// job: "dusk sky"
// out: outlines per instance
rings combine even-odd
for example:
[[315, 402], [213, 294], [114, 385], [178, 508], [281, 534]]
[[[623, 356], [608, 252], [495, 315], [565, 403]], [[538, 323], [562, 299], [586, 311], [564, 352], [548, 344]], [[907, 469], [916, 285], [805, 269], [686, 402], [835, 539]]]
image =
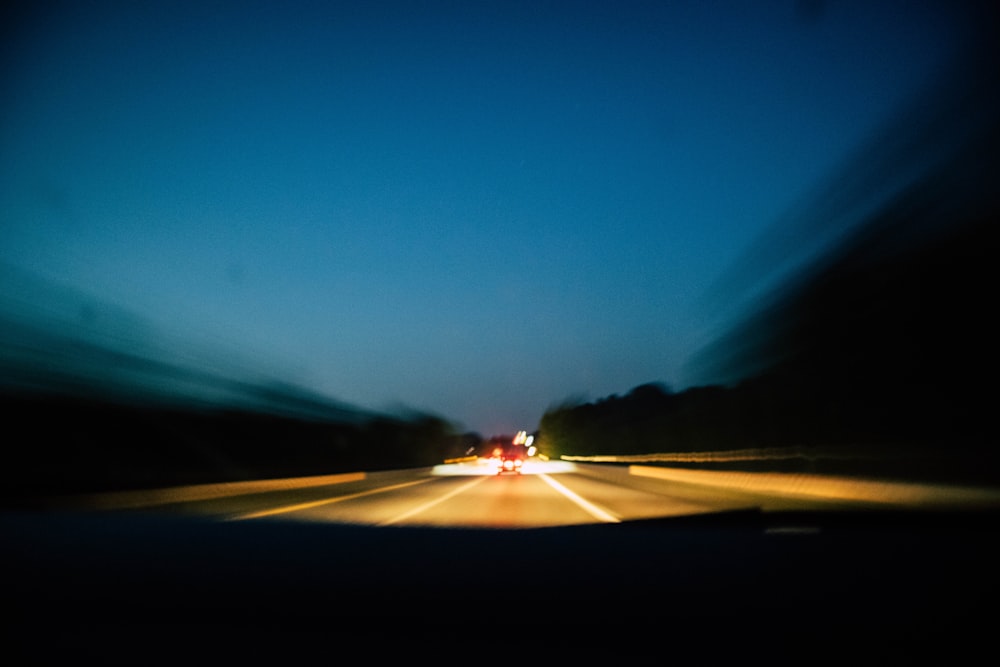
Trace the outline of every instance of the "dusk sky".
[[275, 377], [366, 409], [424, 409], [485, 435], [535, 428], [547, 407], [571, 398], [599, 399], [653, 381], [681, 390], [703, 380], [688, 375], [685, 363], [717, 333], [702, 304], [707, 291], [754, 239], [827, 178], [927, 83], [940, 75], [964, 38], [960, 3], [839, 1], [629, 2], [237, 2], [14, 2], [0, 24], [0, 261], [132, 315], [143, 327], [119, 335], [176, 340], [252, 375]]

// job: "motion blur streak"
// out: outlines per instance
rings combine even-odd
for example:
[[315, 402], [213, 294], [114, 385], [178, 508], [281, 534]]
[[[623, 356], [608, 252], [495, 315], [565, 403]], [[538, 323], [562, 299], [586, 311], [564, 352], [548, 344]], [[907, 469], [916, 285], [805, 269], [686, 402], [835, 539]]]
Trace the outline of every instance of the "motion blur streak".
[[896, 482], [801, 474], [732, 472], [637, 466], [630, 466], [629, 471], [632, 475], [753, 492], [790, 496], [798, 496], [837, 500], [899, 505], [909, 507], [931, 507], [1000, 508], [1000, 489]]
[[670, 452], [628, 455], [561, 456], [562, 460], [571, 461], [601, 463], [633, 463], [650, 462], [665, 463], [669, 462], [686, 463], [694, 463], [751, 461], [824, 458], [852, 458], [860, 456], [871, 456], [872, 452], [862, 449], [852, 449], [841, 447], [820, 448], [816, 447], [775, 447], [773, 448], [750, 448], [746, 449], [696, 452]]
[[[806, 282], [821, 278], [825, 272], [843, 273], [852, 266], [841, 263], [850, 257], [853, 265], [886, 263], [951, 235], [959, 228], [997, 216], [998, 134], [1000, 119], [1000, 62], [997, 51], [997, 12], [992, 3], [964, 3], [977, 25], [968, 33], [964, 50], [924, 90], [875, 131], [832, 175], [813, 189], [812, 193], [793, 206], [750, 246], [707, 295], [706, 302], [719, 315], [728, 307], [758, 313], [758, 300], [775, 304], [800, 292]], [[965, 287], [976, 292], [986, 286], [975, 284]], [[733, 355], [745, 363], [744, 354]]]
[[437, 476], [491, 475], [495, 474], [495, 467], [488, 459], [482, 458], [478, 458], [471, 462], [455, 463], [448, 463], [437, 465], [432, 468], [431, 474]]
[[934, 459], [938, 471], [976, 483], [995, 484], [997, 465], [994, 376], [1000, 332], [995, 315], [997, 275], [997, 224], [1000, 220], [1000, 67], [995, 2], [983, 6], [978, 36], [970, 34], [967, 49], [928, 91], [900, 113], [834, 176], [776, 225], [720, 283], [714, 295], [727, 295], [725, 304], [709, 299], [723, 333], [693, 361], [701, 382], [732, 387], [744, 405], [767, 406], [758, 415], [777, 424], [784, 418], [819, 445], [862, 446], [871, 452], [908, 450], [897, 469], [903, 473], [910, 461]]
[[[496, 474], [496, 468], [495, 463], [482, 457], [474, 463], [446, 464], [436, 465], [432, 470], [432, 474], [438, 476], [483, 475], [492, 476]], [[524, 464], [522, 468], [523, 475], [548, 473], [555, 474], [573, 472], [577, 469], [573, 463], [566, 461], [548, 461], [529, 459]]]
[[73, 496], [62, 501], [54, 498], [53, 503], [78, 509], [95, 510], [110, 510], [133, 509], [184, 502], [188, 502], [283, 490], [299, 489], [364, 480], [368, 475], [363, 472], [356, 472], [309, 477], [196, 485], [156, 489], [150, 489], [94, 494], [84, 494]]
[[312, 508], [350, 500], [358, 498], [387, 492], [427, 482], [428, 478], [411, 482], [399, 484], [344, 496], [297, 504], [230, 517], [230, 520], [244, 520], [268, 517]]
[[593, 504], [581, 497], [550, 477], [546, 474], [542, 474], [538, 476], [554, 489], [586, 511], [599, 521], [607, 523], [619, 523], [620, 519]]
[[277, 359], [270, 364], [265, 355], [246, 356], [234, 353], [231, 346], [187, 330], [181, 331], [75, 289], [44, 280], [23, 269], [0, 261], [0, 390], [25, 394], [44, 393], [109, 400], [119, 403], [191, 407], [214, 406], [245, 409], [266, 413], [357, 423], [367, 418], [363, 411], [279, 379], [285, 375]]

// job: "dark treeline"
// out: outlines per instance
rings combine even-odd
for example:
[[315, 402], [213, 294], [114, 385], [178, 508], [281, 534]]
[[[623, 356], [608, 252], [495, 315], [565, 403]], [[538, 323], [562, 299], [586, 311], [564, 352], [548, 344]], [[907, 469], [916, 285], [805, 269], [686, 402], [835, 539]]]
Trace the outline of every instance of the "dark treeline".
[[1000, 483], [1000, 452], [995, 421], [996, 351], [1000, 335], [994, 314], [998, 217], [993, 213], [954, 226], [919, 243], [899, 247], [899, 225], [913, 220], [912, 210], [896, 201], [893, 210], [841, 248], [828, 264], [764, 311], [739, 325], [705, 356], [728, 376], [747, 374], [737, 381], [697, 387], [674, 394], [664, 385], [650, 384], [590, 403], [553, 407], [541, 418], [539, 444], [550, 455], [622, 455], [780, 447], [817, 448], [834, 453], [824, 468], [817, 469], [817, 460], [798, 462], [811, 470], [853, 472], [993, 483]]
[[53, 495], [165, 487], [188, 484], [213, 483], [430, 466], [466, 452], [476, 438], [475, 434], [458, 434], [449, 422], [432, 415], [393, 416], [360, 414], [354, 419], [325, 420], [236, 409], [128, 403], [48, 393], [8, 393], [0, 397], [0, 416], [5, 426], [3, 500], [8, 503]]
[[541, 418], [539, 440], [542, 450], [551, 455], [622, 455], [786, 448], [807, 453], [802, 457], [753, 464], [771, 470], [799, 470], [1000, 484], [1000, 456], [995, 419], [996, 346], [1000, 336], [993, 313], [997, 216], [993, 215], [956, 226], [918, 246], [887, 250], [902, 216], [890, 215], [849, 243], [828, 265], [763, 313], [744, 322], [706, 355], [728, 374], [748, 373], [739, 381], [672, 392], [663, 384], [649, 384], [593, 402], [552, 408]]
[[[723, 286], [727, 296], [759, 284], [790, 256], [811, 243], [813, 252], [764, 296], [748, 296], [744, 315], [696, 360], [703, 376], [718, 379], [676, 394], [661, 385], [642, 385], [622, 396], [550, 409], [541, 420], [539, 443], [550, 454], [600, 455], [711, 451], [758, 448], [820, 448], [847, 471], [1000, 483], [995, 407], [998, 330], [995, 313], [1000, 212], [1000, 67], [994, 39], [957, 67], [953, 75], [903, 113], [756, 248]], [[806, 463], [811, 470], [825, 464], [814, 459]]]
[[0, 499], [7, 501], [60, 494], [95, 492], [431, 466], [479, 447], [479, 434], [461, 433], [442, 417], [423, 413], [385, 414], [363, 410], [293, 384], [252, 376], [246, 366], [215, 364], [215, 354], [195, 347], [181, 348], [209, 361], [203, 365], [184, 361], [185, 354], [164, 352], [155, 328], [134, 315], [71, 290], [61, 289], [9, 267], [0, 266], [0, 421], [3, 425]]

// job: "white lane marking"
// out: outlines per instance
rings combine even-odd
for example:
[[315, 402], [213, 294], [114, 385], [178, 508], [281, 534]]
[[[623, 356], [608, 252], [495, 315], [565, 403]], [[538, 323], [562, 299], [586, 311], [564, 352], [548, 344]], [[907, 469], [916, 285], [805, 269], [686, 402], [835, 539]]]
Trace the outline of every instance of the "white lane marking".
[[611, 523], [619, 523], [621, 519], [589, 502], [550, 477], [546, 474], [537, 475], [553, 488], [586, 511], [600, 521]]
[[481, 483], [487, 479], [491, 479], [494, 476], [482, 476], [463, 485], [442, 496], [391, 519], [385, 521], [376, 525], [383, 526], [387, 526], [407, 519], [453, 497], [477, 484]]
[[311, 508], [390, 491], [432, 481], [428, 478], [379, 488], [363, 492], [305, 503], [291, 505], [234, 516], [228, 519], [233, 521], [251, 519], [298, 511]]

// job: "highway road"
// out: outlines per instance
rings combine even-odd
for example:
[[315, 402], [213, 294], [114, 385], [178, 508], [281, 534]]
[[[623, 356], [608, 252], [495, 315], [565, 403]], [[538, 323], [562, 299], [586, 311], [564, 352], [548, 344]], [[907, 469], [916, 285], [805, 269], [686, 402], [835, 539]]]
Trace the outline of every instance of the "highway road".
[[883, 483], [819, 476], [722, 473], [638, 466], [622, 467], [529, 459], [521, 474], [496, 474], [496, 463], [482, 458], [419, 469], [371, 473], [363, 472], [305, 478], [208, 485], [75, 497], [62, 502], [67, 507], [117, 512], [156, 512], [231, 521], [270, 520], [384, 526], [457, 527], [508, 529], [550, 527], [621, 522], [745, 510], [781, 511], [785, 510], [971, 506], [1000, 507], [1000, 495], [996, 491]]
[[212, 512], [222, 509], [232, 518], [243, 520], [273, 516], [296, 520], [370, 524], [379, 526], [404, 525], [455, 527], [525, 528], [593, 523], [615, 523], [628, 520], [711, 511], [718, 508], [705, 504], [694, 504], [683, 498], [634, 489], [579, 474], [572, 465], [555, 462], [530, 461], [522, 474], [494, 474], [494, 465], [485, 459], [470, 463], [438, 466], [428, 475], [413, 480], [381, 484], [369, 489], [362, 481], [339, 488], [319, 488], [306, 492], [258, 499], [265, 506], [249, 508], [245, 499], [243, 506], [226, 508], [203, 505], [198, 508]]
[[[47, 509], [1, 513], [0, 589], [15, 617], [13, 650], [29, 657], [11, 664], [62, 664], [85, 655], [104, 660], [113, 649], [124, 664], [147, 664], [151, 654], [173, 649], [171, 664], [204, 655], [203, 640], [209, 639], [219, 660], [260, 659], [262, 640], [273, 638], [271, 662], [287, 663], [287, 648], [307, 637], [321, 651], [341, 650], [347, 641], [389, 649], [401, 628], [416, 629], [423, 643], [412, 651], [451, 646], [456, 637], [474, 638], [478, 650], [494, 651], [494, 625], [517, 619], [525, 632], [591, 659], [594, 638], [608, 637], [609, 660], [624, 651], [731, 650], [733, 659], [747, 654], [792, 657], [796, 665], [817, 646], [845, 648], [845, 659], [873, 645], [887, 659], [925, 655], [928, 641], [956, 663], [969, 661], [993, 635], [981, 632], [998, 590], [995, 504], [988, 511], [968, 512], [956, 507], [977, 498], [952, 490], [789, 476], [709, 475], [695, 484], [689, 471], [532, 460], [521, 475], [496, 475], [488, 460], [417, 469], [197, 486], [78, 497]], [[65, 649], [58, 660], [38, 661], [39, 650]], [[899, 509], [919, 504], [932, 511]]]
[[[509, 529], [605, 523], [733, 509], [734, 504], [702, 491], [700, 495], [688, 485], [655, 484], [653, 490], [627, 487], [610, 480], [581, 474], [576, 464], [535, 459], [527, 461], [522, 473], [496, 474], [496, 463], [485, 458], [422, 469], [377, 473], [358, 473], [289, 480], [274, 480], [251, 483], [207, 485], [76, 497], [59, 501], [63, 506], [114, 512], [152, 512], [205, 517], [228, 521], [279, 519], [285, 521], [318, 522], [380, 526], [419, 526], [496, 528]], [[744, 499], [740, 501], [744, 507], [753, 505]]]

